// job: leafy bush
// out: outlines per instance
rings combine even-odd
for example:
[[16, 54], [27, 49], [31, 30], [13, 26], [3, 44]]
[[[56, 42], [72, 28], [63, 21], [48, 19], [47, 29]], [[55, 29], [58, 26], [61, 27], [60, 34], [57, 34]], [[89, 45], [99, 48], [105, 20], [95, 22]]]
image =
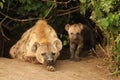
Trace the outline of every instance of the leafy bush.
[[91, 14], [90, 19], [92, 19], [96, 24], [98, 26], [104, 31], [104, 34], [107, 40], [107, 44], [105, 50], [106, 48], [106, 52], [108, 55], [108, 61], [111, 63], [109, 64], [113, 66], [109, 68], [111, 69], [111, 71], [118, 74], [119, 72], [120, 74], [120, 6], [119, 8], [120, 3], [119, 0], [80, 0], [80, 4], [81, 2], [80, 6], [82, 6], [82, 9], [80, 10], [81, 14], [85, 15], [85, 11], [88, 9], [91, 9]]

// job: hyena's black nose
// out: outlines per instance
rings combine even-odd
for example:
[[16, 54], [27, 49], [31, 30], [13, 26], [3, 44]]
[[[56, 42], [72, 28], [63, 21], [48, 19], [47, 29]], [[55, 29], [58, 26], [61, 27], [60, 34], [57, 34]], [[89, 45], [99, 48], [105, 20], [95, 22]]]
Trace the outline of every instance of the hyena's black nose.
[[48, 65], [53, 65], [54, 64], [54, 60], [52, 59], [48, 59], [47, 62]]
[[47, 60], [49, 63], [53, 62], [53, 59], [51, 58]]
[[75, 40], [75, 41], [79, 39], [77, 38], [72, 39]]

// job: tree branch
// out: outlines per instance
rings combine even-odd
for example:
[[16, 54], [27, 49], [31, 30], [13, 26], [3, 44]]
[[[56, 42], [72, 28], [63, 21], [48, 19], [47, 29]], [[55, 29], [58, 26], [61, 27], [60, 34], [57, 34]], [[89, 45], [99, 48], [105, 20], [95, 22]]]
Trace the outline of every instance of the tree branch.
[[45, 19], [49, 14], [54, 7], [55, 4], [53, 4], [49, 9], [45, 16], [43, 18]]
[[108, 54], [100, 44], [98, 44], [98, 47], [102, 50], [105, 55], [109, 57], [109, 55]]
[[69, 9], [63, 10], [58, 10], [58, 12], [67, 12], [73, 10], [77, 8], [78, 10], [79, 6], [75, 6], [77, 7], [73, 7]]
[[14, 21], [23, 22], [35, 20], [41, 19], [42, 18], [37, 18], [39, 17], [35, 18], [25, 19], [16, 19], [11, 17], [7, 15], [6, 15], [0, 11], [0, 14]]
[[51, 2], [59, 4], [67, 4], [71, 2], [71, 0], [69, 0], [65, 2], [60, 2], [49, 0], [43, 0], [41, 1], [47, 2]]
[[2, 28], [2, 24], [8, 17], [6, 15], [5, 17], [0, 23], [0, 30], [2, 34], [2, 36], [8, 40], [10, 40], [4, 33], [4, 32]]
[[74, 12], [79, 11], [79, 8], [71, 11], [70, 11], [63, 13], [57, 15], [57, 16], [61, 16], [69, 14]]

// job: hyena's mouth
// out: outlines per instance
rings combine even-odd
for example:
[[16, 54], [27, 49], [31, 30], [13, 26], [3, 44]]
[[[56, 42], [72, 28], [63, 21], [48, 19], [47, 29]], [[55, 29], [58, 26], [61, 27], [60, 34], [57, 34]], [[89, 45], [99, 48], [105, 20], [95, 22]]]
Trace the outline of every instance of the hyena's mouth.
[[54, 65], [54, 60], [46, 60], [46, 64], [49, 66]]

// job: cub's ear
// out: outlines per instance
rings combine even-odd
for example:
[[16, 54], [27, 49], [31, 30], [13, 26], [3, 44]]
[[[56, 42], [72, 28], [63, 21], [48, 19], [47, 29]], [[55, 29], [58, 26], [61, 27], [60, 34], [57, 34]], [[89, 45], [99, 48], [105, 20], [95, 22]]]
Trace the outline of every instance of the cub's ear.
[[56, 40], [55, 40], [54, 44], [58, 51], [60, 51], [62, 48], [62, 42], [58, 39]]
[[66, 24], [65, 26], [65, 30], [68, 31], [70, 26], [70, 24]]
[[31, 50], [31, 51], [35, 53], [40, 45], [38, 42], [36, 42], [32, 45]]
[[82, 23], [78, 23], [80, 30], [84, 29], [83, 28], [83, 24]]

